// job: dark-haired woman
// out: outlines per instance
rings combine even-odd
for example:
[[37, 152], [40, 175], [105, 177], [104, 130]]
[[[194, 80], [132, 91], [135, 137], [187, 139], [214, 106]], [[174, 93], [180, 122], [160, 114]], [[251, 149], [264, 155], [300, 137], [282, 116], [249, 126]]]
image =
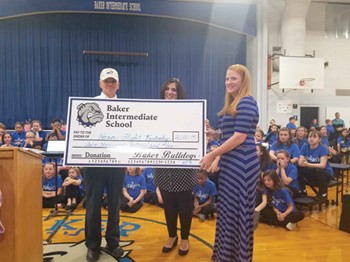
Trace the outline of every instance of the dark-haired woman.
[[[177, 230], [177, 223], [178, 217], [180, 217], [181, 239], [180, 246], [178, 251], [179, 255], [186, 255], [189, 250], [189, 242], [188, 238], [190, 233], [190, 229], [192, 220], [192, 212], [193, 208], [192, 203], [192, 190], [197, 184], [197, 180], [196, 176], [198, 169], [164, 168], [156, 168], [154, 180], [160, 190], [164, 205], [163, 204], [168, 232], [168, 239], [163, 247], [162, 252], [167, 253], [173, 250], [176, 246], [178, 241]], [[160, 98], [167, 100], [185, 99], [185, 92], [183, 86], [177, 78], [172, 78], [165, 82], [161, 89]]]

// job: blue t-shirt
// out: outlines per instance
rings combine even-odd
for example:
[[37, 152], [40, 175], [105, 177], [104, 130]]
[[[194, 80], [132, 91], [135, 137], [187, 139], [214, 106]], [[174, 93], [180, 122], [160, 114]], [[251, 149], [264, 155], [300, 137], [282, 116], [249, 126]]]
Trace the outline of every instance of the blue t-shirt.
[[296, 125], [290, 122], [285, 126], [289, 129], [297, 129]]
[[[136, 199], [140, 194], [141, 190], [145, 190], [146, 188], [146, 181], [144, 176], [142, 175], [138, 175], [132, 176], [129, 174], [128, 174], [125, 176], [124, 185], [123, 187], [127, 189], [128, 194], [134, 199]], [[143, 202], [143, 199], [140, 201]]]
[[346, 148], [348, 147], [347, 143], [348, 145], [348, 141], [342, 137], [338, 137], [337, 142], [337, 144], [341, 144], [340, 145], [341, 150], [342, 148]]
[[217, 195], [217, 192], [215, 184], [207, 178], [204, 185], [198, 185], [194, 187], [193, 192], [194, 195], [197, 196], [198, 200], [199, 200], [199, 204], [203, 204], [204, 203], [208, 200], [210, 196], [212, 197]]
[[300, 150], [304, 144], [308, 143], [308, 142], [307, 138], [301, 139], [295, 138], [294, 142], [296, 142], [294, 143], [298, 146], [299, 150]]
[[42, 138], [44, 139], [42, 140], [44, 140], [47, 134], [45, 131], [41, 130], [37, 133], [39, 133], [39, 137]]
[[321, 139], [321, 144], [327, 147], [329, 146], [329, 142], [327, 136], [322, 136]]
[[277, 189], [270, 193], [271, 195], [271, 200], [270, 204], [275, 208], [279, 210], [280, 212], [284, 213], [287, 209], [290, 204], [294, 205], [293, 206], [293, 212], [296, 212], [297, 210], [296, 208], [293, 200], [292, 197], [287, 188], [280, 188], [282, 189]]
[[[309, 144], [305, 144], [302, 148], [300, 154], [300, 155], [304, 156], [306, 160], [310, 163], [315, 164], [320, 163], [320, 158], [324, 156], [328, 156], [329, 152], [328, 148], [322, 145], [318, 145], [315, 149], [311, 149], [310, 145]], [[334, 174], [333, 170], [329, 164], [328, 159], [325, 168], [325, 170], [331, 175], [333, 176]]]
[[277, 141], [277, 133], [268, 133], [266, 136], [265, 142], [267, 142], [271, 145]]
[[65, 137], [66, 137], [66, 131], [62, 130], [60, 130], [61, 134]]
[[[298, 191], [300, 190], [300, 187], [298, 181], [298, 172], [297, 168], [294, 164], [288, 163], [287, 167], [285, 167], [285, 171], [287, 176], [288, 177], [294, 180], [287, 186], [294, 188]], [[278, 174], [280, 178], [281, 176], [281, 172]]]
[[271, 150], [272, 150], [276, 153], [281, 150], [286, 150], [290, 155], [290, 159], [297, 158], [298, 158], [300, 154], [298, 146], [295, 144], [293, 142], [289, 148], [288, 145], [284, 144], [281, 144], [278, 148], [277, 143], [278, 142], [276, 142], [271, 145]]
[[156, 190], [156, 186], [154, 182], [154, 172], [152, 168], [145, 168], [143, 173], [141, 174], [145, 177], [146, 183], [146, 187], [148, 192], [155, 192]]
[[[55, 176], [54, 176], [50, 179], [46, 179], [48, 178], [43, 177], [42, 182], [42, 187], [43, 191], [56, 191], [56, 187]], [[60, 175], [57, 175], [57, 189], [62, 188], [63, 181]]]
[[13, 145], [19, 146], [21, 145], [23, 141], [25, 141], [26, 132], [24, 131], [20, 132], [22, 133], [16, 133], [18, 132], [15, 131], [11, 132], [12, 142]]
[[327, 136], [328, 136], [335, 131], [333, 126], [331, 125], [326, 125], [327, 132]]

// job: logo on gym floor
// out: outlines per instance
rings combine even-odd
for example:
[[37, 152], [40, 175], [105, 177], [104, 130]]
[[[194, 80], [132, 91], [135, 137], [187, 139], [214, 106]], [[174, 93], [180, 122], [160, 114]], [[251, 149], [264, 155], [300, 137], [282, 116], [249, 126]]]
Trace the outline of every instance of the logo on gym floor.
[[[84, 219], [72, 217], [73, 218], [66, 221], [60, 219], [50, 222], [54, 223], [44, 230], [48, 237], [48, 242], [51, 242], [51, 238], [55, 236], [56, 234], [63, 235], [66, 242], [54, 243], [44, 243], [44, 262], [49, 262], [57, 260], [63, 256], [65, 261], [71, 261], [78, 260], [85, 257], [87, 251], [84, 238]], [[104, 237], [101, 246], [101, 259], [104, 258], [109, 260], [107, 261], [132, 262], [136, 261], [130, 257], [132, 250], [132, 244], [136, 241], [132, 240], [125, 240], [118, 242], [124, 251], [124, 254], [118, 258], [111, 255], [103, 246], [107, 246]], [[120, 223], [120, 236], [123, 238], [127, 238], [131, 232], [137, 231], [141, 228], [141, 224], [124, 221], [125, 222]], [[106, 219], [101, 219], [102, 231], [106, 230], [107, 223]]]

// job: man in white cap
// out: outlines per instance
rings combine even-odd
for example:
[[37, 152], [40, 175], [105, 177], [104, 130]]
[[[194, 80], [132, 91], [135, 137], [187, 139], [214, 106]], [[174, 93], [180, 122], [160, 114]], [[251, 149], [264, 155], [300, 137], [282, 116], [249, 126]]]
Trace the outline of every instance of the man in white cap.
[[117, 97], [116, 92], [118, 91], [119, 87], [119, 77], [118, 72], [114, 69], [110, 68], [106, 68], [101, 71], [99, 83], [100, 87], [102, 90], [100, 96], [95, 97], [97, 98], [112, 99], [116, 99]]
[[[101, 206], [104, 189], [107, 191], [108, 203], [108, 219], [105, 237], [107, 244], [105, 249], [103, 250], [116, 258], [121, 257], [124, 253], [123, 249], [119, 246], [120, 236], [119, 223], [120, 215], [119, 217], [120, 200], [122, 193], [125, 172], [125, 168], [109, 167], [90, 167], [85, 169], [84, 174], [84, 178], [86, 189], [86, 206], [85, 229], [86, 246], [88, 249], [86, 257], [87, 261], [91, 262], [98, 261], [100, 254], [102, 237], [101, 234]], [[102, 69], [100, 76], [99, 85], [102, 90], [101, 94], [95, 98], [108, 99], [118, 99], [116, 94], [119, 87], [119, 78], [118, 73], [115, 69], [109, 68]]]

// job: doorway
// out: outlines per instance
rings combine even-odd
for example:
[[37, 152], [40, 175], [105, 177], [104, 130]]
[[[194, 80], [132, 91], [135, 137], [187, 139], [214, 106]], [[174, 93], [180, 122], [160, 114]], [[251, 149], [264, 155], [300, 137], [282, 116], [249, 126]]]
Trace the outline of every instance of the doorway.
[[303, 126], [308, 129], [310, 128], [311, 121], [316, 118], [318, 121], [319, 119], [319, 107], [315, 106], [314, 107], [306, 106], [301, 106], [300, 109], [300, 125]]

